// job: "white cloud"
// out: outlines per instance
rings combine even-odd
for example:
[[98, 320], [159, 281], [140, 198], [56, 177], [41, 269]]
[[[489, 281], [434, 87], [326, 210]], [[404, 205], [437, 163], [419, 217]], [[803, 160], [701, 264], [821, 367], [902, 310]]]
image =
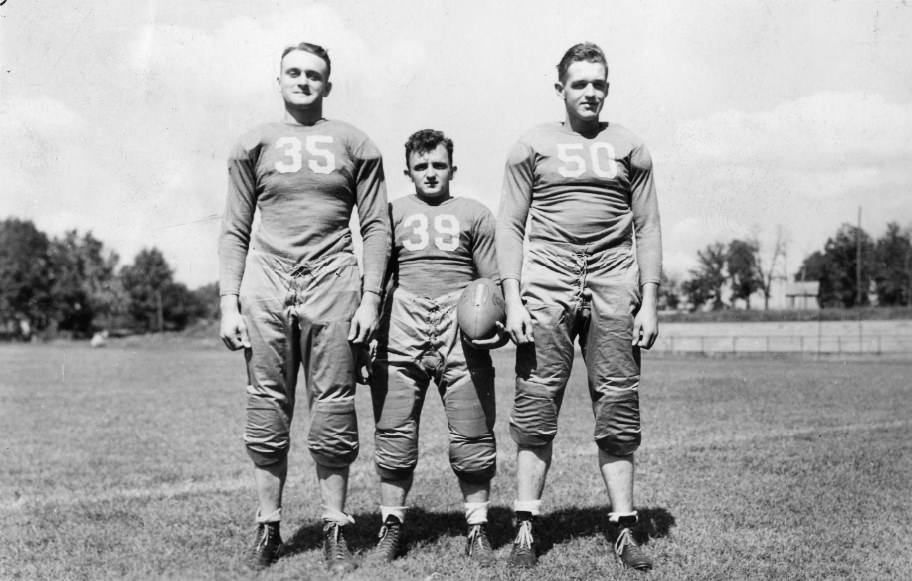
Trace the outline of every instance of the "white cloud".
[[842, 222], [856, 223], [858, 207], [863, 207], [863, 228], [878, 237], [888, 221], [912, 223], [912, 104], [893, 104], [876, 95], [824, 93], [803, 98], [760, 112], [724, 111], [680, 124], [660, 157], [665, 165], [659, 167], [666, 248], [673, 248], [676, 254], [693, 253], [713, 242], [758, 234], [766, 249], [770, 249], [777, 225], [791, 233], [794, 268], [801, 257], [822, 246]]

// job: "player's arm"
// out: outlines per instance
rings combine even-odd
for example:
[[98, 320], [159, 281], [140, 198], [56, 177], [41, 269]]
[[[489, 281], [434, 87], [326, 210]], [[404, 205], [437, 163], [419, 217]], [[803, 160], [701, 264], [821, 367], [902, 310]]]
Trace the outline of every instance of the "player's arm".
[[523, 304], [520, 292], [520, 281], [523, 252], [523, 243], [526, 221], [531, 203], [534, 171], [533, 152], [526, 144], [520, 142], [515, 145], [508, 158], [505, 171], [500, 208], [498, 215], [496, 230], [496, 252], [501, 278], [501, 285], [504, 293], [506, 313], [506, 331], [516, 344], [525, 344], [533, 341], [531, 316]]
[[642, 295], [642, 303], [634, 319], [633, 344], [645, 349], [651, 348], [658, 336], [657, 298], [661, 275], [662, 260], [660, 220], [657, 199], [653, 177], [652, 159], [645, 145], [640, 144], [631, 154], [631, 203], [636, 241], [637, 261], [640, 273], [640, 283]]
[[[499, 285], [500, 279], [495, 252], [495, 238], [496, 224], [492, 214], [487, 208], [482, 207], [480, 214], [473, 222], [472, 243], [473, 262], [479, 277], [488, 279]], [[497, 333], [489, 339], [474, 340], [466, 338], [467, 342], [477, 349], [496, 349], [505, 345], [510, 339], [503, 324], [497, 321]]]
[[361, 302], [352, 320], [348, 340], [358, 344], [367, 344], [375, 333], [378, 323], [382, 288], [391, 246], [391, 233], [382, 160], [379, 151], [369, 140], [365, 140], [357, 150], [355, 156], [356, 201], [363, 244], [363, 290]]
[[257, 194], [255, 170], [257, 149], [249, 150], [239, 145], [231, 154], [228, 165], [229, 183], [219, 242], [220, 274], [220, 337], [225, 345], [232, 350], [250, 347], [246, 326], [242, 317], [238, 298], [248, 250], [253, 219], [255, 211]]

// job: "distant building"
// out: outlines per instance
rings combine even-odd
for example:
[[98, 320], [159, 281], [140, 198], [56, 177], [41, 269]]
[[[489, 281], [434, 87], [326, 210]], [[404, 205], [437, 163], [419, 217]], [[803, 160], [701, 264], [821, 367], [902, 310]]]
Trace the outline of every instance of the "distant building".
[[785, 297], [786, 299], [786, 308], [790, 309], [805, 310], [817, 310], [820, 308], [818, 299], [819, 291], [819, 281], [806, 281], [804, 282], [793, 282], [786, 285]]

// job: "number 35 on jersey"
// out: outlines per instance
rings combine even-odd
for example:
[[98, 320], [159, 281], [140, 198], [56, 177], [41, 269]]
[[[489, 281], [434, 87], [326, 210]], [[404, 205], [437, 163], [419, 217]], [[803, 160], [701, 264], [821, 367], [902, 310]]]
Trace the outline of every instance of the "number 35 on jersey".
[[330, 174], [336, 169], [334, 153], [328, 146], [333, 143], [333, 136], [308, 135], [303, 140], [295, 136], [282, 137], [276, 140], [275, 147], [279, 157], [274, 166], [276, 171], [280, 173], [294, 173], [302, 169], [305, 161], [310, 171], [317, 174]]

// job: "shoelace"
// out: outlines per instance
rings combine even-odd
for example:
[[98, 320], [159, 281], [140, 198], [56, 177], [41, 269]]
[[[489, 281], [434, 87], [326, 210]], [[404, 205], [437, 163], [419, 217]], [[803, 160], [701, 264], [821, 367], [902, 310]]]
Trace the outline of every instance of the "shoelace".
[[257, 542], [255, 546], [256, 549], [264, 548], [268, 545], [270, 529], [269, 526], [264, 524], [265, 525], [260, 525], [262, 533], [261, 538]]
[[620, 558], [626, 546], [630, 545], [634, 550], [639, 548], [632, 536], [631, 530], [628, 528], [623, 528], [621, 531], [615, 544], [615, 552]]
[[[488, 538], [483, 532], [482, 525], [474, 525], [471, 529], [468, 536], [470, 544], [474, 544], [477, 543], [482, 550], [491, 550]], [[531, 541], [531, 532], [529, 535]]]
[[381, 544], [390, 543], [394, 542], [398, 537], [399, 527], [394, 527], [388, 526], [384, 524], [381, 527], [380, 531], [378, 535]]
[[531, 531], [532, 527], [531, 521], [520, 521], [518, 533], [514, 542], [521, 549], [527, 549], [531, 550], [533, 540]]
[[328, 528], [332, 536], [331, 553], [332, 559], [345, 559], [345, 551], [342, 546], [344, 542], [344, 537], [342, 533], [342, 528], [339, 524], [333, 523]]

